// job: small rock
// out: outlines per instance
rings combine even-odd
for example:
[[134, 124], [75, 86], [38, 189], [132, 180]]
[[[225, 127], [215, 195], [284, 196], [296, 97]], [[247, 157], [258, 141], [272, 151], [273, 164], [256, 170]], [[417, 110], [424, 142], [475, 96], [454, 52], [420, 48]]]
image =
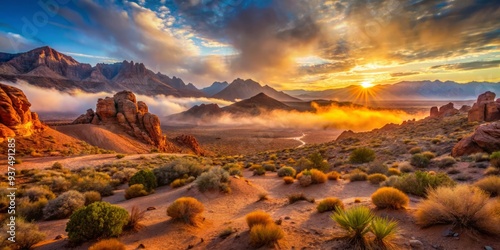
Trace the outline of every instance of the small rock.
[[492, 250], [494, 249], [490, 246], [484, 246], [484, 249], [487, 250]]
[[453, 236], [454, 237], [458, 237], [460, 235], [458, 233], [454, 233]]
[[148, 207], [147, 210], [148, 211], [156, 210], [156, 207]]
[[444, 237], [450, 237], [454, 235], [454, 232], [452, 230], [448, 229], [446, 230], [442, 233], [443, 238]]
[[287, 216], [283, 218], [286, 220], [290, 220], [292, 218], [288, 216]]
[[138, 244], [140, 245], [136, 248], [139, 249], [143, 249], [147, 248], [143, 245], [145, 244], [140, 243], [142, 244]]
[[188, 245], [187, 249], [192, 249], [194, 246], [195, 245]]
[[410, 240], [409, 242], [411, 247], [413, 248], [411, 249], [424, 249], [424, 246], [422, 242], [418, 240]]
[[65, 236], [61, 234], [58, 235], [53, 239], [57, 240], [61, 239]]

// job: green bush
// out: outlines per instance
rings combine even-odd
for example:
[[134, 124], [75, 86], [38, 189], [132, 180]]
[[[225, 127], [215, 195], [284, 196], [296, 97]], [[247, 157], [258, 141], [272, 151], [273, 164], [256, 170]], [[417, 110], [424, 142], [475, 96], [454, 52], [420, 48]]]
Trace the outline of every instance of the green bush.
[[28, 197], [24, 197], [19, 199], [17, 203], [17, 210], [16, 212], [21, 216], [28, 221], [38, 220], [42, 220], [43, 218], [43, 210], [45, 206], [46, 206], [48, 202], [46, 198], [39, 198], [38, 200], [34, 201], [30, 201]]
[[416, 173], [404, 174], [402, 175], [395, 184], [394, 187], [408, 194], [412, 194], [423, 197], [426, 196], [427, 190], [431, 188], [436, 188], [440, 186], [454, 186], [455, 182], [447, 175], [444, 173], [431, 174], [427, 172], [419, 171], [414, 172]]
[[318, 204], [317, 209], [318, 212], [321, 213], [329, 211], [336, 211], [344, 209], [344, 206], [343, 201], [335, 197], [329, 197], [324, 199]]
[[78, 210], [70, 216], [70, 218], [66, 226], [66, 231], [68, 235], [70, 242], [79, 243], [99, 238], [116, 237], [120, 235], [124, 226], [128, 223], [129, 217], [128, 211], [118, 206], [112, 205], [106, 202], [95, 202]]
[[54, 219], [61, 219], [66, 218], [72, 214], [75, 211], [85, 205], [85, 198], [83, 194], [79, 192], [74, 190], [70, 190], [60, 195], [56, 199], [50, 200], [43, 210], [44, 217], [49, 220]]
[[107, 174], [99, 172], [92, 171], [88, 173], [81, 173], [82, 176], [79, 176], [76, 174], [72, 176], [72, 188], [80, 192], [95, 191], [99, 192], [103, 196], [109, 196], [113, 194], [113, 188], [111, 184], [111, 178]]
[[410, 164], [412, 165], [419, 168], [423, 168], [427, 167], [430, 163], [430, 161], [427, 157], [422, 154], [415, 154], [411, 157]]
[[173, 161], [163, 166], [154, 169], [153, 171], [157, 179], [157, 184], [160, 186], [168, 185], [172, 182], [177, 179], [185, 178], [190, 176], [197, 177], [207, 170], [201, 163], [193, 159], [189, 158], [181, 158]]
[[308, 158], [311, 163], [311, 168], [320, 170], [324, 172], [329, 170], [330, 167], [328, 163], [319, 152], [315, 152], [317, 153], [310, 154]]
[[445, 157], [436, 162], [437, 167], [441, 168], [445, 168], [453, 166], [456, 162], [455, 158], [448, 156], [449, 157]]
[[54, 193], [45, 186], [35, 186], [28, 189], [24, 192], [23, 196], [28, 198], [30, 202], [35, 202], [39, 200], [39, 199], [43, 199], [50, 200], [55, 198], [56, 197]]
[[310, 160], [303, 157], [300, 158], [300, 159], [295, 162], [295, 169], [298, 171], [300, 171], [312, 168], [313, 163]]
[[282, 167], [277, 171], [277, 175], [280, 177], [290, 176], [291, 177], [295, 177], [296, 173], [296, 170], [294, 168], [290, 167]]
[[150, 193], [157, 187], [157, 181], [155, 176], [153, 172], [149, 170], [140, 170], [130, 178], [129, 182], [129, 186], [131, 186], [137, 184], [142, 184], [147, 192]]
[[46, 235], [42, 232], [40, 232], [38, 225], [35, 223], [31, 223], [26, 221], [20, 217], [16, 217], [16, 234], [15, 243], [10, 242], [7, 238], [11, 236], [6, 233], [10, 228], [7, 223], [3, 223], [2, 232], [0, 235], [0, 248], [5, 250], [16, 249], [31, 249], [32, 246], [45, 239]]
[[125, 199], [131, 199], [133, 198], [145, 196], [149, 194], [145, 189], [143, 185], [141, 184], [134, 184], [125, 190], [125, 194], [124, 195]]
[[276, 170], [276, 166], [273, 164], [263, 164], [263, 169], [264, 167], [265, 171], [275, 172]]
[[253, 171], [253, 175], [262, 176], [260, 175], [265, 175], [266, 171], [266, 170], [263, 166], [259, 165], [255, 166], [254, 164]]
[[497, 152], [493, 152], [490, 156], [490, 163], [493, 167], [498, 168], [500, 168], [500, 151], [495, 151]]
[[367, 163], [373, 161], [375, 158], [375, 152], [371, 149], [363, 147], [362, 148], [358, 148], [352, 151], [349, 160], [350, 162], [356, 164]]
[[386, 175], [387, 173], [389, 169], [387, 165], [383, 164], [372, 164], [374, 165], [370, 165], [367, 171], [367, 174], [373, 174], [378, 173]]
[[200, 192], [211, 191], [228, 191], [223, 189], [229, 184], [230, 180], [230, 176], [228, 172], [223, 169], [219, 167], [212, 167], [209, 171], [202, 174], [195, 180], [195, 184]]

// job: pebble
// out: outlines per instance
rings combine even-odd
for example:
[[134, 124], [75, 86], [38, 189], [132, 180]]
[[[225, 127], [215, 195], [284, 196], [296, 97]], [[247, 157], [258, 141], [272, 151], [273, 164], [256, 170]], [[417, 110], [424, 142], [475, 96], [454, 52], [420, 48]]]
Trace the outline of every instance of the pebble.
[[484, 246], [484, 249], [487, 250], [492, 250], [494, 249], [490, 246]]
[[458, 237], [460, 235], [458, 233], [454, 233], [453, 236], [454, 237]]
[[56, 240], [62, 239], [64, 236], [65, 235], [60, 234], [56, 236], [55, 239]]
[[156, 210], [156, 207], [149, 207], [148, 206], [147, 211]]
[[140, 245], [136, 248], [139, 249], [143, 249], [147, 248], [143, 245], [145, 244], [140, 243], [142, 244], [138, 244]]
[[283, 218], [286, 220], [290, 220], [292, 218], [288, 216], [287, 216]]
[[418, 240], [410, 240], [409, 242], [411, 247], [413, 248], [411, 249], [424, 249], [424, 246], [422, 242]]
[[444, 231], [443, 230], [442, 236], [447, 237], [451, 237], [454, 233], [452, 230], [448, 229]]

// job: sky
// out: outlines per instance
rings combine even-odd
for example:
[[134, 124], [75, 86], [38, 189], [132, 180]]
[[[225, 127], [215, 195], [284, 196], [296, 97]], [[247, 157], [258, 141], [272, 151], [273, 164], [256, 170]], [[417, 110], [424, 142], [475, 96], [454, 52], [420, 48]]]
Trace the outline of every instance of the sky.
[[388, 0], [178, 0], [140, 1], [42, 0], [35, 1], [17, 0], [3, 2], [0, 11], [0, 52], [17, 53], [47, 45], [84, 63], [95, 64], [99, 62], [111, 63], [125, 60], [144, 63], [151, 70], [182, 78], [186, 83], [191, 82], [201, 89], [215, 81], [231, 81], [236, 78], [250, 78], [281, 90], [301, 89], [318, 90], [370, 83], [375, 84], [389, 84], [402, 81], [431, 80], [450, 80], [462, 83], [473, 81], [500, 82], [500, 1], [490, 0]]

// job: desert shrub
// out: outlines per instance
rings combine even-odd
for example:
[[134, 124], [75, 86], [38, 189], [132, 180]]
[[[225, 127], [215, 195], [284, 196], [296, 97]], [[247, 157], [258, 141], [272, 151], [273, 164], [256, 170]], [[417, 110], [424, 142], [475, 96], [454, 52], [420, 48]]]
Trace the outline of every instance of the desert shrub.
[[358, 148], [352, 151], [349, 160], [352, 163], [358, 164], [372, 162], [375, 158], [375, 152], [371, 149], [363, 147], [362, 148]]
[[377, 173], [384, 174], [384, 175], [388, 172], [388, 168], [387, 165], [383, 164], [373, 164], [368, 167], [367, 174], [373, 174]]
[[194, 225], [198, 225], [198, 218], [200, 214], [205, 210], [203, 204], [196, 199], [191, 197], [181, 197], [174, 201], [167, 209], [167, 215], [171, 217], [175, 220], [180, 220], [184, 222], [184, 223], [188, 223]]
[[328, 170], [329, 169], [329, 165], [328, 163], [319, 152], [315, 152], [317, 153], [310, 154], [308, 158], [311, 163], [311, 168], [316, 169], [323, 171], [323, 172]]
[[126, 200], [134, 198], [148, 195], [148, 193], [145, 189], [143, 185], [144, 184], [134, 184], [125, 190], [125, 192], [124, 196]]
[[296, 170], [294, 168], [290, 167], [282, 167], [277, 171], [277, 175], [280, 177], [290, 176], [291, 177], [295, 177], [296, 173]]
[[408, 162], [404, 162], [404, 163], [399, 164], [399, 170], [403, 173], [409, 173], [414, 171], [414, 169]]
[[399, 235], [398, 230], [398, 225], [396, 221], [391, 220], [375, 216], [372, 220], [370, 224], [370, 232], [372, 232], [374, 236], [373, 244], [375, 249], [399, 249], [395, 245], [396, 240]]
[[312, 183], [312, 184], [316, 184], [325, 183], [327, 180], [327, 175], [321, 171], [316, 169], [311, 169], [310, 172]]
[[139, 223], [145, 219], [145, 214], [146, 210], [141, 211], [137, 206], [133, 206], [130, 211], [129, 215], [129, 219], [127, 225], [126, 223], [125, 229], [130, 230], [137, 231], [141, 229], [142, 227], [143, 226]]
[[76, 175], [74, 175], [71, 181], [72, 183], [72, 188], [80, 192], [93, 191], [97, 191], [103, 196], [108, 196], [113, 194], [113, 188], [111, 184], [111, 178], [107, 174], [93, 171], [89, 173], [82, 173], [83, 177], [79, 177]]
[[436, 162], [437, 167], [442, 168], [446, 168], [454, 165], [456, 162], [455, 158], [448, 156], [449, 157], [445, 157]]
[[260, 193], [258, 195], [258, 201], [262, 201], [270, 199], [269, 198], [269, 197], [268, 193], [264, 192]]
[[258, 166], [254, 166], [253, 169], [253, 175], [259, 175], [257, 176], [265, 175], [266, 170], [265, 169], [263, 166], [259, 165]]
[[401, 175], [401, 171], [399, 169], [395, 168], [389, 168], [387, 173], [389, 177], [390, 176], [397, 176]]
[[394, 176], [389, 176], [386, 181], [381, 182], [380, 185], [380, 186], [385, 187], [394, 187], [395, 184], [399, 181], [400, 177], [398, 176], [392, 175]]
[[123, 154], [117, 154], [116, 157], [117, 159], [121, 159], [125, 157], [125, 155]]
[[173, 188], [178, 188], [184, 186], [186, 183], [186, 179], [178, 179], [174, 180], [174, 181], [170, 183], [170, 187]]
[[0, 248], [5, 250], [14, 249], [31, 249], [32, 246], [45, 239], [46, 235], [40, 231], [38, 225], [35, 223], [31, 223], [26, 221], [20, 217], [16, 217], [16, 235], [14, 244], [7, 239], [11, 236], [5, 232], [10, 231], [10, 226], [7, 225], [7, 223], [3, 223], [2, 232], [0, 235]]
[[381, 187], [374, 193], [370, 196], [374, 205], [381, 209], [387, 208], [396, 209], [401, 209], [407, 207], [409, 203], [409, 199], [407, 195], [395, 188], [389, 187]]
[[343, 201], [335, 197], [324, 198], [319, 204], [318, 203], [317, 210], [320, 214], [321, 213], [329, 211], [334, 211], [334, 210], [338, 211], [340, 209], [344, 209], [344, 206]]
[[356, 169], [352, 171], [351, 172], [347, 177], [351, 182], [360, 181], [366, 181], [368, 176], [366, 173], [358, 169]]
[[157, 179], [157, 184], [160, 186], [168, 185], [175, 180], [180, 178], [184, 178], [190, 176], [197, 177], [207, 170], [202, 164], [195, 160], [190, 158], [179, 158], [163, 166], [154, 169], [153, 171]]
[[387, 180], [387, 176], [383, 175], [385, 174], [376, 173], [375, 174], [371, 174], [367, 176], [367, 180], [372, 184], [379, 184], [384, 181]]
[[415, 154], [411, 157], [410, 164], [412, 165], [419, 168], [423, 168], [427, 167], [430, 163], [430, 161], [428, 158], [421, 154]]
[[115, 237], [120, 235], [125, 225], [128, 223], [129, 217], [127, 210], [115, 205], [113, 205], [107, 202], [96, 202], [79, 209], [71, 215], [66, 227], [66, 231], [68, 235], [70, 242], [75, 243], [79, 243], [90, 240], [100, 238]]
[[276, 166], [273, 164], [263, 164], [263, 169], [264, 167], [265, 171], [269, 171], [274, 172], [276, 171]]
[[410, 149], [409, 152], [411, 154], [415, 154], [420, 153], [422, 152], [422, 148], [420, 147], [414, 147]]
[[130, 178], [129, 182], [129, 186], [131, 186], [137, 184], [141, 184], [143, 185], [145, 190], [149, 193], [153, 191], [157, 186], [157, 181], [155, 176], [153, 172], [149, 170], [144, 170], [144, 169], [139, 171]]
[[304, 158], [306, 157], [301, 157], [300, 159], [295, 162], [295, 169], [298, 171], [306, 170], [311, 168], [313, 163], [308, 159]]
[[421, 154], [430, 160], [436, 157], [436, 156], [433, 152], [429, 151], [424, 151], [426, 152], [422, 152]]
[[327, 178], [330, 180], [336, 180], [340, 179], [341, 176], [339, 172], [335, 171], [330, 171], [332, 172], [327, 173]]
[[53, 192], [60, 193], [67, 191], [68, 191], [71, 186], [71, 182], [64, 177], [60, 176], [57, 176], [53, 177], [45, 177], [40, 180], [38, 184], [46, 186]]
[[474, 185], [478, 187], [487, 193], [492, 197], [495, 197], [500, 195], [500, 177], [498, 176], [488, 176], [475, 182]]
[[264, 225], [260, 224], [256, 225], [250, 229], [250, 241], [253, 246], [258, 247], [262, 246], [267, 245], [269, 246], [273, 244], [284, 237], [284, 233], [282, 229], [277, 225], [273, 223], [264, 224]]
[[493, 167], [489, 167], [484, 171], [484, 175], [488, 175], [486, 176], [493, 175], [500, 175], [500, 168]]
[[200, 192], [211, 191], [224, 191], [224, 186], [229, 184], [230, 180], [230, 177], [228, 172], [219, 167], [214, 167], [207, 172], [203, 173], [195, 180], [195, 184]]
[[428, 189], [435, 188], [442, 186], [452, 186], [456, 184], [449, 176], [444, 173], [431, 174], [426, 172], [420, 171], [416, 171], [415, 173], [407, 174], [402, 175], [398, 180], [394, 187], [404, 192], [409, 194], [413, 194], [419, 196], [425, 196]]
[[267, 213], [261, 210], [256, 210], [258, 211], [254, 211], [246, 215], [245, 219], [250, 230], [251, 229], [257, 225], [263, 225], [267, 224], [274, 223], [274, 222], [270, 215]]
[[99, 192], [93, 191], [88, 191], [84, 193], [83, 194], [85, 198], [85, 205], [88, 205], [92, 203], [97, 202], [102, 200], [102, 198]]
[[28, 198], [30, 202], [35, 202], [39, 200], [39, 199], [43, 199], [50, 200], [55, 198], [56, 197], [54, 193], [45, 186], [35, 186], [28, 189], [24, 192], [23, 196]]
[[39, 220], [43, 219], [43, 210], [45, 206], [46, 206], [48, 202], [46, 198], [43, 197], [36, 200], [37, 201], [31, 201], [28, 197], [24, 197], [19, 199], [17, 203], [17, 210], [16, 212], [21, 216], [28, 221]]
[[242, 173], [240, 168], [230, 168], [228, 171], [231, 176], [242, 176]]
[[363, 248], [366, 244], [365, 235], [369, 232], [370, 228], [370, 223], [374, 217], [369, 208], [362, 206], [357, 206], [346, 210], [342, 210], [336, 211], [330, 216], [340, 227], [346, 231], [347, 235], [350, 240], [350, 243], [354, 245], [356, 249]]
[[490, 156], [490, 163], [493, 167], [498, 168], [500, 168], [500, 151], [495, 151], [497, 152], [493, 152]]
[[89, 247], [89, 249], [87, 250], [125, 250], [126, 248], [126, 246], [121, 242], [118, 239], [112, 238], [111, 239], [107, 239], [101, 240], [98, 242]]
[[304, 200], [309, 202], [314, 203], [314, 199], [310, 198], [308, 198], [302, 193], [295, 193], [287, 196], [289, 201], [289, 204], [292, 204], [298, 201]]
[[472, 159], [476, 162], [485, 162], [490, 160], [490, 156], [486, 153], [476, 153], [471, 155]]
[[439, 187], [428, 192], [427, 199], [421, 202], [417, 205], [417, 210], [415, 214], [416, 223], [422, 227], [426, 227], [438, 224], [451, 224], [459, 228], [475, 233], [482, 233], [494, 235], [500, 235], [500, 217], [495, 215], [493, 201], [490, 201], [489, 196], [477, 187], [465, 185], [459, 185], [454, 187]]
[[295, 179], [294, 178], [289, 176], [285, 176], [283, 179], [285, 183], [286, 184], [290, 184], [294, 183]]
[[85, 198], [83, 194], [79, 192], [74, 190], [70, 190], [60, 195], [56, 198], [52, 200], [50, 200], [43, 210], [44, 217], [49, 220], [54, 219], [59, 219], [66, 218], [72, 214], [75, 211], [85, 205]]
[[301, 172], [296, 176], [299, 182], [299, 183], [302, 187], [306, 187], [311, 185], [313, 183], [311, 171], [309, 170], [305, 170]]

